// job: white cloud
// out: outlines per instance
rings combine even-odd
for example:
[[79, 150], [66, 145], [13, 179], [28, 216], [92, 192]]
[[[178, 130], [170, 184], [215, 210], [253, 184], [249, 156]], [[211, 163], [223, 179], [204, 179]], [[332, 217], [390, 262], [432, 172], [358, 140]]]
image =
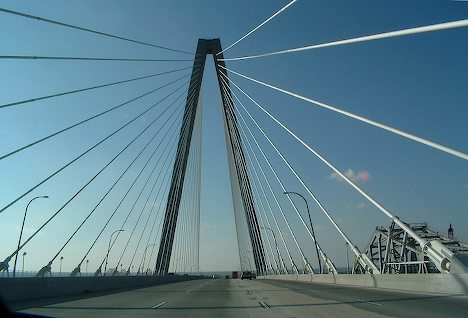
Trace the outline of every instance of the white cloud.
[[[352, 181], [355, 182], [360, 182], [360, 181], [364, 182], [369, 181], [370, 177], [371, 177], [370, 174], [367, 170], [355, 171], [352, 169], [348, 169], [348, 170], [344, 172], [344, 175]], [[335, 180], [340, 182], [344, 181], [342, 177], [340, 176], [335, 172], [332, 172], [328, 177], [329, 180]]]
[[368, 206], [367, 205], [367, 204], [363, 202], [361, 202], [357, 204], [356, 207], [358, 209], [362, 209]]

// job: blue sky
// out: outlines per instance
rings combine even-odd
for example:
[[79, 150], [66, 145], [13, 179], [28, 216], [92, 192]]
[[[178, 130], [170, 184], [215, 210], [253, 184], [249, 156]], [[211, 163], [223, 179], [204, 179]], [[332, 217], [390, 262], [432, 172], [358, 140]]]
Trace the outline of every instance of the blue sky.
[[[250, 76], [460, 150], [467, 153], [468, 93], [468, 28], [462, 28], [369, 42], [247, 61], [229, 62], [227, 67]], [[468, 171], [466, 162], [462, 160], [270, 90], [233, 75], [232, 79], [283, 122], [342, 170], [360, 174], [357, 183], [405, 222], [427, 222], [444, 233], [451, 221], [458, 237], [467, 242]], [[0, 1], [2, 7], [187, 51], [194, 52], [198, 38], [220, 38], [225, 48], [288, 2], [285, 1], [229, 1], [56, 1]], [[295, 5], [227, 52], [226, 57], [255, 54], [395, 30], [463, 19], [468, 17], [468, 3], [450, 1], [298, 1]], [[206, 68], [204, 86], [203, 143], [201, 218], [201, 268], [207, 270], [231, 270], [239, 265], [236, 243], [218, 91], [213, 64], [210, 58]], [[0, 65], [0, 104], [58, 92], [191, 66], [191, 62], [162, 63], [88, 62], [1, 60]], [[167, 76], [0, 110], [0, 144], [1, 154], [186, 74], [187, 70]], [[192, 58], [187, 55], [150, 48], [0, 13], [1, 55], [91, 56], [141, 58]], [[357, 245], [364, 250], [375, 225], [388, 225], [388, 219], [351, 188], [331, 176], [332, 172], [244, 98], [244, 103]], [[168, 88], [132, 105], [0, 162], [0, 202], [3, 207], [24, 190], [102, 138], [148, 105], [172, 90]], [[107, 144], [31, 194], [52, 196], [32, 204], [25, 231], [26, 238], [35, 229], [134, 136], [146, 121], [142, 120], [114, 142]], [[102, 194], [140, 148], [142, 143], [120, 159], [27, 246], [27, 268], [36, 269], [46, 264], [97, 200], [96, 194]], [[77, 236], [63, 252], [65, 270], [73, 269], [128, 184], [129, 176]], [[309, 200], [319, 242], [337, 265], [344, 265], [344, 243], [319, 210]], [[6, 256], [14, 249], [27, 197], [0, 215], [0, 258]], [[290, 191], [303, 191], [257, 131], [259, 141], [271, 158]], [[91, 271], [102, 258], [111, 229], [118, 228], [123, 212], [89, 256]], [[312, 261], [314, 250], [304, 234], [299, 238]], [[296, 219], [292, 224], [300, 232]]]

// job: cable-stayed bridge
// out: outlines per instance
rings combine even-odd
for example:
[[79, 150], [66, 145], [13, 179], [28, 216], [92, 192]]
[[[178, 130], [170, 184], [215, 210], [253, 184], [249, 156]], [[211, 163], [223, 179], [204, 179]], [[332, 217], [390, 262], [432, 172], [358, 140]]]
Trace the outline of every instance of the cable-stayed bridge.
[[[236, 63], [365, 42], [436, 32], [453, 32], [468, 27], [468, 20], [452, 21], [255, 54], [226, 57], [227, 52], [288, 11], [298, 1], [291, 1], [241, 37], [223, 49], [221, 39], [199, 39], [195, 53], [137, 40], [65, 22], [7, 9], [0, 9], [2, 15], [91, 34], [95, 36], [159, 50], [167, 54], [160, 58], [139, 58], [69, 55], [1, 55], [2, 63], [36, 62], [156, 63], [176, 68], [161, 67], [157, 72], [91, 85], [81, 85], [58, 92], [2, 102], [0, 110], [10, 116], [22, 116], [25, 109], [71, 96], [77, 100], [89, 93], [99, 97], [115, 93], [117, 103], [99, 109], [83, 107], [91, 112], [84, 117], [73, 109], [64, 109], [47, 133], [32, 134], [28, 142], [11, 142], [0, 155], [5, 181], [12, 186], [1, 201], [0, 218], [18, 211], [18, 238], [9, 237], [2, 250], [4, 254], [0, 267], [3, 279], [14, 288], [15, 280], [24, 283], [24, 262], [34, 257], [42, 261], [29, 281], [37, 286], [59, 275], [63, 285], [82, 279], [93, 284], [116, 281], [123, 287], [149, 277], [154, 284], [160, 279], [192, 279], [201, 274], [200, 246], [203, 148], [204, 98], [203, 91], [209, 60], [213, 58], [216, 86], [221, 98], [221, 116], [232, 205], [238, 263], [225, 271], [253, 272], [261, 278], [276, 279], [272, 285], [287, 291], [305, 287], [282, 281], [298, 280], [407, 290], [458, 294], [467, 292], [468, 245], [449, 232], [445, 235], [424, 223], [412, 223], [402, 214], [396, 213], [359, 182], [370, 179], [367, 171], [344, 170], [309, 141], [308, 136], [296, 131], [257, 97], [256, 90], [263, 89], [323, 109], [334, 115], [367, 126], [372, 130], [406, 140], [412, 145], [449, 158], [466, 169], [467, 155], [464, 151], [403, 130], [277, 85], [236, 68]], [[302, 148], [304, 160], [317, 161], [330, 171], [329, 179], [338, 180], [337, 186], [347, 185], [382, 217], [384, 224], [375, 224], [375, 232], [367, 234], [370, 243], [361, 246], [353, 240], [353, 233], [337, 217], [333, 205], [323, 199], [307, 171], [298, 162], [296, 151], [291, 150], [293, 143]], [[266, 283], [218, 283], [226, 293], [245, 291], [250, 298], [240, 298], [247, 308], [264, 309], [287, 306], [281, 298], [270, 294]], [[35, 229], [27, 228], [34, 206], [55, 199], [52, 190], [60, 193], [59, 199]], [[32, 156], [48, 161], [44, 166], [47, 173], [36, 173], [28, 161], [21, 169], [29, 168], [31, 179], [15, 180], [19, 161]], [[124, 86], [141, 84], [149, 79], [158, 79], [158, 85], [144, 85], [137, 95], [124, 95]], [[186, 283], [186, 292], [217, 288], [215, 283], [194, 281]], [[328, 223], [334, 235], [320, 236], [315, 221], [319, 213]], [[346, 247], [339, 252], [328, 249], [330, 236]], [[364, 288], [337, 292], [344, 298], [359, 291], [369, 297]], [[64, 255], [75, 260], [69, 271], [62, 270]], [[356, 299], [358, 305], [382, 306], [378, 301]], [[166, 306], [170, 299], [148, 307], [154, 310]], [[449, 299], [456, 304], [454, 313], [459, 314], [461, 300]], [[255, 89], [246, 89], [241, 80], [257, 85]], [[284, 297], [294, 304], [294, 294]], [[295, 304], [307, 313], [306, 304]], [[2, 294], [8, 295], [8, 289], [2, 286]], [[383, 313], [391, 314], [391, 309], [383, 308]], [[11, 225], [5, 221], [3, 232]], [[223, 250], [215, 252], [223, 258]]]

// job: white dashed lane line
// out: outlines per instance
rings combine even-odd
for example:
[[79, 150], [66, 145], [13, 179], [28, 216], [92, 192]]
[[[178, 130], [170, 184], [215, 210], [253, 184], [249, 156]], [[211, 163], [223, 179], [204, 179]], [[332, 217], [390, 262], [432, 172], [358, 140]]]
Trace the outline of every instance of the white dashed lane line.
[[156, 309], [162, 306], [168, 302], [165, 301], [163, 302], [162, 302], [158, 304], [151, 307], [152, 309]]
[[381, 306], [382, 304], [370, 301], [365, 301], [360, 299], [356, 299], [356, 301], [364, 303], [366, 303], [377, 306]]

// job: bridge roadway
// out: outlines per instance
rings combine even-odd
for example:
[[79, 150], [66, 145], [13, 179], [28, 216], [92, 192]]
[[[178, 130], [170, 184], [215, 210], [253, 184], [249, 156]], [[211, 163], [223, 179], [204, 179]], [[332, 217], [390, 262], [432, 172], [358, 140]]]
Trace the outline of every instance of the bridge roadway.
[[70, 301], [49, 301], [49, 305], [27, 308], [33, 304], [22, 304], [23, 312], [58, 317], [229, 317], [359, 317], [467, 317], [468, 307], [468, 295], [419, 294], [378, 289], [359, 288], [324, 284], [285, 281], [259, 280], [203, 279], [150, 287], [99, 296], [93, 295], [89, 297]]

